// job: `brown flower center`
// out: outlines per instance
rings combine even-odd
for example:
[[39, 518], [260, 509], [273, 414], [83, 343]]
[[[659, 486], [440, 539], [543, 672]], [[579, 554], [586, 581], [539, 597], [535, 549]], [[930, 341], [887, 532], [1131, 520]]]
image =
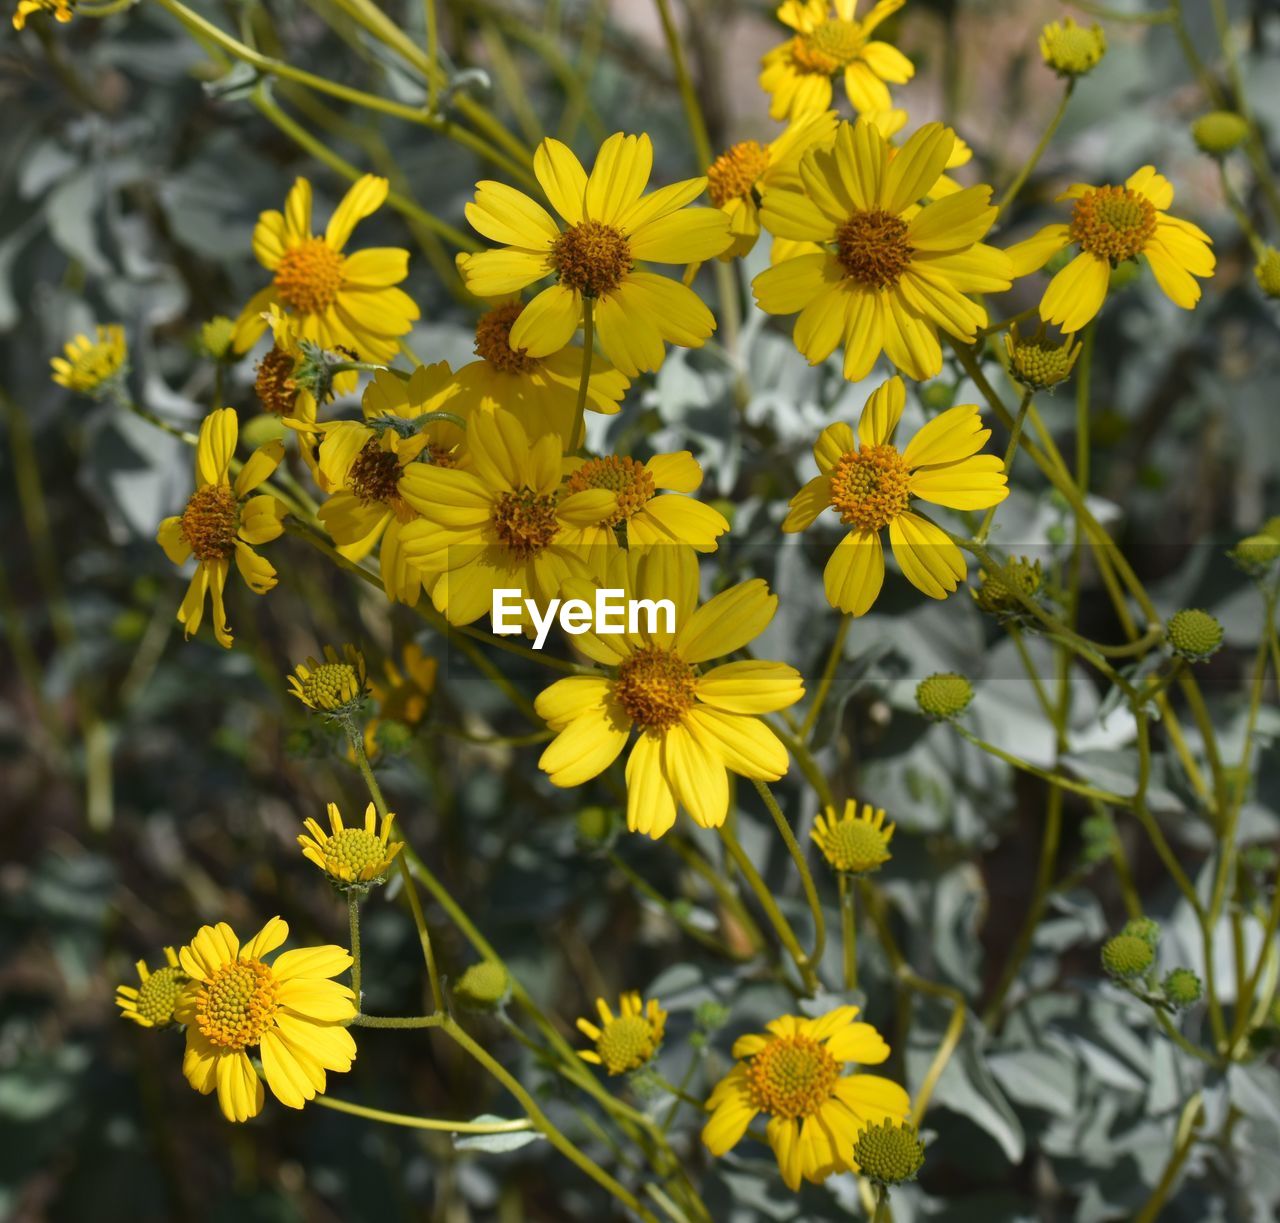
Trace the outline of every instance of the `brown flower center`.
[[491, 514], [491, 522], [501, 544], [512, 552], [517, 560], [525, 560], [539, 554], [553, 542], [559, 530], [559, 523], [556, 514], [556, 497], [552, 495], [541, 495], [525, 487], [515, 491], [505, 492], [494, 502]]
[[655, 496], [656, 488], [654, 478], [643, 464], [628, 456], [608, 456], [588, 460], [566, 480], [566, 492], [571, 494], [591, 489], [605, 489], [613, 491], [618, 495], [618, 510], [601, 524], [611, 526], [627, 521]]
[[632, 720], [645, 730], [662, 730], [680, 722], [684, 714], [695, 702], [696, 678], [692, 667], [672, 650], [658, 647], [647, 647], [633, 654], [620, 665], [612, 692]]
[[214, 1045], [235, 1050], [258, 1044], [263, 1034], [274, 1025], [274, 1016], [277, 1009], [278, 983], [269, 968], [258, 959], [237, 960], [220, 968], [210, 980], [201, 984], [196, 993], [195, 1022], [201, 1033]]
[[354, 495], [364, 504], [375, 502], [392, 505], [399, 502], [398, 481], [403, 471], [397, 454], [383, 448], [377, 438], [369, 438], [352, 463], [347, 476], [347, 483]]
[[293, 378], [297, 359], [291, 353], [275, 346], [260, 360], [256, 367], [255, 392], [264, 410], [279, 417], [292, 415], [297, 399], [297, 388]]
[[226, 485], [205, 485], [193, 493], [180, 519], [182, 533], [193, 553], [199, 561], [224, 560], [233, 554], [240, 522], [240, 506], [230, 487]]
[[901, 217], [881, 209], [853, 213], [838, 229], [835, 238], [837, 258], [847, 276], [868, 287], [880, 290], [894, 287], [911, 262], [914, 250], [907, 238], [908, 225]]
[[551, 256], [561, 284], [592, 298], [604, 297], [616, 289], [633, 266], [630, 246], [624, 234], [613, 226], [587, 219], [565, 230], [552, 246]]
[[909, 471], [897, 449], [892, 444], [882, 444], [848, 452], [841, 457], [832, 473], [831, 503], [841, 514], [842, 522], [867, 532], [880, 530], [907, 509], [909, 498]]
[[823, 1045], [805, 1035], [772, 1038], [747, 1064], [747, 1082], [752, 1105], [777, 1117], [792, 1119], [814, 1116], [829, 1097], [839, 1076], [840, 1065]]
[[707, 172], [708, 194], [714, 206], [720, 207], [730, 200], [749, 196], [757, 181], [769, 166], [768, 150], [756, 141], [750, 140], [735, 145], [723, 153], [712, 163]]
[[333, 303], [343, 283], [343, 256], [332, 248], [323, 238], [311, 237], [286, 251], [275, 270], [274, 285], [280, 297], [288, 306], [303, 314], [320, 314]]
[[798, 35], [792, 42], [792, 60], [800, 70], [827, 75], [833, 74], [859, 58], [866, 40], [859, 22], [833, 19], [824, 22], [807, 34]]
[[476, 327], [474, 351], [489, 364], [502, 373], [523, 373], [537, 367], [537, 360], [528, 356], [525, 349], [512, 349], [509, 339], [512, 326], [524, 309], [524, 305], [519, 302], [511, 302], [494, 308], [482, 315]]
[[1126, 187], [1105, 186], [1088, 192], [1076, 201], [1070, 225], [1070, 238], [1085, 251], [1108, 260], [1114, 265], [1124, 260], [1135, 259], [1156, 229], [1157, 215], [1154, 205], [1144, 196]]

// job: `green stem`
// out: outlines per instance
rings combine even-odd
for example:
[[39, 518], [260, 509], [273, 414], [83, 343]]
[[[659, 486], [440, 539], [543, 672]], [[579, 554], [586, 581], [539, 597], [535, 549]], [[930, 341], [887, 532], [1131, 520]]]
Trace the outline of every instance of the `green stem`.
[[352, 958], [351, 975], [351, 986], [354, 994], [357, 1011], [362, 1007], [360, 921], [360, 898], [356, 889], [352, 888], [347, 890], [350, 952]]
[[429, 980], [434, 1011], [441, 1013], [444, 1009], [444, 1001], [434, 954], [432, 942], [416, 887], [403, 852], [398, 857], [398, 863], [404, 883], [405, 892], [419, 939]]
[[323, 1094], [318, 1094], [313, 1102], [317, 1105], [335, 1111], [401, 1127], [440, 1132], [468, 1134], [496, 1134], [526, 1132], [535, 1128], [530, 1120], [522, 1119], [486, 1122], [478, 1121], [459, 1121], [422, 1117], [385, 1111], [335, 1099]]
[[839, 664], [843, 656], [844, 644], [853, 619], [850, 615], [845, 614], [841, 617], [815, 696], [799, 730], [799, 739], [807, 741], [816, 723], [830, 691]]
[[1131, 805], [1132, 799], [1121, 795], [1098, 789], [1085, 783], [1078, 782], [1035, 765], [981, 739], [959, 723], [951, 723], [957, 732], [976, 747], [1022, 771], [1040, 778], [1052, 785], [1113, 805], [1127, 808]]
[[383, 1029], [409, 1030], [439, 1027], [443, 1019], [443, 1012], [438, 1012], [432, 1015], [403, 1017], [393, 1016], [377, 1016], [360, 1013], [351, 1021], [353, 1026]]
[[766, 783], [758, 779], [753, 779], [753, 784], [769, 811], [800, 877], [802, 886], [813, 920], [815, 929], [813, 949], [808, 961], [813, 965], [820, 965], [825, 948], [826, 937], [825, 920], [817, 890], [803, 852], [786, 817]]
[[[1003, 470], [1006, 477], [1010, 474], [1016, 454], [1028, 409], [1034, 396], [1032, 388], [1025, 388], [1010, 434], [1004, 460]], [[976, 543], [983, 544], [987, 539], [998, 505], [989, 507], [974, 538]]]
[[1069, 78], [1059, 104], [1048, 126], [1042, 135], [1039, 142], [1013, 182], [1002, 196], [997, 206], [997, 218], [1014, 201], [1042, 156], [1061, 122], [1074, 89], [1075, 79]]
[[842, 921], [843, 975], [845, 991], [852, 991], [858, 989], [858, 964], [856, 918], [856, 893], [851, 880], [846, 872], [837, 873]]
[[1176, 1130], [1173, 1151], [1161, 1177], [1141, 1211], [1135, 1217], [1135, 1223], [1154, 1223], [1159, 1218], [1165, 1202], [1197, 1137], [1196, 1124], [1202, 1110], [1201, 1092], [1195, 1092], [1181, 1112]]

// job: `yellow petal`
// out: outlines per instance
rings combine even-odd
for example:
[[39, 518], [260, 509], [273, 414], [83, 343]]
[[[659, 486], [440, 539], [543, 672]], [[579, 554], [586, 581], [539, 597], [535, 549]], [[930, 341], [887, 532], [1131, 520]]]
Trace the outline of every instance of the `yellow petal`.
[[552, 206], [567, 223], [576, 226], [582, 219], [587, 180], [586, 172], [570, 148], [559, 140], [547, 137], [539, 145], [534, 155], [533, 166], [535, 176]]
[[873, 604], [883, 584], [884, 574], [883, 548], [877, 533], [853, 531], [846, 535], [832, 553], [824, 570], [824, 587], [829, 603], [837, 609], [855, 616], [864, 615]]

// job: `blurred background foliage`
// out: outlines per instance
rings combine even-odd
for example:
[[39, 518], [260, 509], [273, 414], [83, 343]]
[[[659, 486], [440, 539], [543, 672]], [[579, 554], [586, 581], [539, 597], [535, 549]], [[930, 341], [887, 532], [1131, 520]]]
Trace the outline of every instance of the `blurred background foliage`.
[[[470, 742], [533, 730], [410, 610], [386, 604], [293, 539], [271, 549], [282, 582], [266, 599], [232, 595], [236, 650], [182, 640], [173, 616], [184, 586], [153, 541], [158, 519], [180, 509], [189, 488], [190, 452], [116, 406], [75, 397], [50, 383], [48, 360], [75, 333], [119, 321], [130, 336], [132, 395], [173, 422], [192, 428], [209, 405], [215, 369], [198, 351], [202, 323], [238, 311], [262, 278], [249, 250], [253, 221], [303, 172], [315, 180], [321, 216], [346, 183], [296, 141], [307, 133], [457, 227], [476, 179], [497, 174], [441, 135], [211, 62], [167, 14], [146, 1], [113, 17], [0, 35], [0, 520], [5, 524], [0, 592], [6, 651], [0, 677], [0, 1215], [18, 1220], [561, 1219], [603, 1217], [609, 1206], [541, 1142], [500, 1154], [456, 1150], [446, 1137], [370, 1126], [314, 1107], [299, 1116], [272, 1104], [253, 1124], [232, 1128], [180, 1078], [180, 1038], [122, 1024], [111, 1002], [114, 986], [208, 920], [250, 929], [280, 912], [302, 942], [344, 941], [343, 905], [295, 849], [299, 822], [331, 801], [362, 811], [360, 778], [284, 690], [283, 671], [326, 642], [358, 641], [376, 673], [412, 641], [442, 661], [427, 717], [378, 757], [385, 790], [418, 848], [568, 1035], [595, 995], [640, 988], [671, 1008], [663, 1073], [684, 1075], [695, 1007], [710, 998], [732, 1006], [732, 1020], [695, 1071], [695, 1092], [725, 1069], [730, 1036], [791, 1007], [786, 991], [703, 945], [742, 936], [674, 845], [609, 833], [608, 792], [554, 791], [534, 766], [539, 748]], [[897, 1219], [1113, 1219], [1131, 1216], [1166, 1169], [1180, 1106], [1199, 1085], [1216, 1144], [1195, 1147], [1166, 1219], [1275, 1218], [1280, 1195], [1280, 1075], [1263, 1059], [1220, 1076], [1155, 1036], [1147, 1011], [1098, 978], [1097, 946], [1126, 916], [1106, 858], [1112, 836], [1125, 843], [1146, 910], [1165, 922], [1168, 962], [1201, 965], [1194, 927], [1138, 830], [1070, 800], [1055, 892], [1003, 1014], [983, 1016], [1031, 896], [1046, 790], [915, 713], [914, 683], [933, 670], [958, 670], [976, 681], [975, 723], [986, 739], [1048, 765], [1054, 742], [1006, 639], [963, 592], [938, 607], [891, 578], [877, 609], [854, 627], [818, 741], [838, 789], [887, 807], [899, 830], [880, 881], [897, 938], [916, 972], [961, 991], [974, 1012], [936, 1095], [922, 1182], [894, 1196]], [[1260, 630], [1259, 600], [1223, 550], [1276, 510], [1277, 309], [1255, 290], [1251, 253], [1186, 125], [1209, 107], [1169, 28], [1112, 24], [1108, 58], [1077, 91], [1059, 135], [1000, 234], [1001, 245], [1042, 225], [1067, 181], [1116, 181], [1151, 160], [1178, 186], [1178, 212], [1211, 231], [1220, 267], [1196, 313], [1173, 310], [1145, 273], [1107, 305], [1094, 366], [1094, 502], [1166, 612], [1206, 606], [1227, 628], [1205, 682], [1227, 746], [1242, 735], [1243, 679]], [[677, 350], [592, 437], [663, 450], [691, 447], [735, 516], [722, 574], [767, 576], [784, 600], [759, 652], [817, 673], [834, 626], [818, 577], [827, 541], [779, 540], [778, 525], [822, 425], [858, 410], [869, 388], [843, 384], [837, 366], [808, 369], [779, 324], [753, 312], [742, 335], [750, 398], [739, 413], [723, 360]], [[637, 0], [458, 0], [438, 6], [456, 97], [480, 96], [529, 141], [548, 131], [587, 151], [617, 127], [653, 134], [659, 182], [697, 173], [654, 10]], [[947, 119], [975, 149], [964, 181], [1009, 182], [1061, 96], [1034, 47], [1039, 25], [1064, 11], [1049, 0], [911, 0], [892, 30], [918, 75], [899, 95], [915, 121]], [[270, 53], [339, 81], [420, 106], [424, 88], [324, 0], [209, 4], [208, 16]], [[678, 14], [716, 147], [770, 132], [755, 65], [781, 29], [761, 3], [684, 0]], [[511, 1113], [512, 1103], [446, 1043], [366, 1030], [354, 1072], [330, 1084], [342, 1099], [441, 1116]], [[475, 314], [451, 271], [452, 252], [413, 220], [386, 209], [361, 229], [361, 244], [415, 247], [409, 289], [424, 311], [410, 346], [426, 360], [469, 358]], [[789, 1194], [757, 1153], [707, 1164], [688, 1112], [680, 1140], [717, 1220], [840, 1218], [857, 1209], [851, 1186]], [[862, 965], [868, 1015], [894, 1043], [893, 1073], [917, 1084], [948, 1022], [947, 1003], [896, 988], [872, 940]], [[366, 985], [374, 1011], [421, 1005], [416, 939], [393, 887], [366, 912]], [[1073, 686], [1072, 751], [1081, 773], [1102, 787], [1135, 774], [1132, 719], [1083, 678]], [[992, 542], [1061, 565], [1067, 513], [1021, 465]], [[1280, 129], [1277, 6], [1258, 0], [1231, 6], [1249, 36], [1248, 93], [1264, 132]], [[1205, 861], [1210, 838], [1159, 751], [1152, 808], [1193, 875]], [[1241, 835], [1262, 848], [1277, 837], [1276, 708], [1269, 696]], [[800, 929], [807, 918], [780, 845], [752, 794], [739, 794], [743, 839]], [[492, 1018], [474, 1030], [594, 1150], [559, 1082]], [[1082, 628], [1102, 640], [1119, 632], [1087, 569]], [[247, 423], [257, 413], [251, 359], [229, 371], [225, 392]], [[455, 978], [475, 956], [448, 923], [435, 920], [444, 971]], [[931, 406], [977, 398], [950, 366], [925, 392]], [[813, 796], [782, 782], [783, 805], [807, 836]], [[1043, 407], [1064, 448], [1074, 427], [1069, 393]], [[387, 10], [421, 46], [421, 7], [393, 2]], [[503, 669], [531, 696], [545, 673], [503, 656]], [[1213, 42], [1208, 3], [1185, 6], [1199, 46]], [[636, 875], [670, 903], [637, 893]]]

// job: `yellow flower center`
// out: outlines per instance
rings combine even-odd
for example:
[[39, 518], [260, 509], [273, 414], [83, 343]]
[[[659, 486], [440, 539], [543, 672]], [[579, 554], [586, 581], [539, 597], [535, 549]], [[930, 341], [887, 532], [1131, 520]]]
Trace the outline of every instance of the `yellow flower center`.
[[181, 531], [196, 558], [201, 561], [225, 560], [233, 554], [240, 522], [240, 506], [230, 487], [226, 485], [206, 485], [193, 493], [180, 519]]
[[501, 544], [510, 550], [518, 560], [525, 560], [539, 554], [552, 543], [560, 527], [556, 514], [556, 497], [552, 495], [541, 495], [526, 487], [517, 490], [503, 493], [493, 504], [491, 522]]
[[839, 19], [833, 19], [824, 22], [808, 33], [799, 35], [793, 40], [792, 59], [801, 70], [830, 75], [842, 69], [859, 58], [865, 43], [865, 37], [858, 22]]
[[832, 821], [821, 847], [826, 858], [835, 870], [859, 873], [874, 870], [890, 858], [883, 832], [868, 821], [857, 817]]
[[490, 365], [503, 373], [522, 373], [538, 367], [537, 360], [528, 356], [525, 349], [512, 349], [509, 339], [512, 326], [525, 307], [521, 302], [512, 302], [494, 308], [482, 315], [476, 327], [474, 351]]
[[615, 227], [589, 219], [572, 226], [560, 235], [551, 248], [551, 257], [561, 284], [592, 298], [602, 297], [617, 289], [634, 264], [626, 236]]
[[398, 456], [391, 451], [384, 449], [377, 438], [371, 438], [365, 444], [352, 463], [346, 480], [353, 494], [364, 504], [376, 502], [391, 505], [399, 504], [398, 482], [402, 472]]
[[310, 237], [286, 251], [275, 270], [274, 285], [281, 299], [289, 306], [303, 314], [319, 314], [333, 304], [343, 283], [343, 256], [322, 238]]
[[847, 276], [868, 287], [882, 290], [895, 286], [911, 262], [914, 250], [907, 238], [908, 225], [901, 217], [881, 209], [856, 212], [837, 229], [835, 241], [837, 258]]
[[712, 163], [707, 172], [708, 194], [713, 204], [718, 208], [734, 198], [745, 198], [750, 195], [757, 181], [769, 167], [769, 155], [767, 149], [756, 141], [750, 140], [735, 145], [723, 153]]
[[258, 959], [234, 961], [221, 967], [209, 981], [202, 983], [196, 994], [195, 1021], [201, 1033], [214, 1045], [235, 1050], [258, 1044], [263, 1034], [273, 1026], [277, 1006], [278, 983], [269, 968]]
[[305, 679], [301, 681], [304, 696], [312, 706], [323, 709], [334, 709], [352, 699], [352, 694], [361, 692], [361, 680], [355, 669], [347, 663], [322, 663], [312, 669]]
[[777, 1117], [795, 1119], [812, 1116], [830, 1096], [841, 1067], [823, 1045], [806, 1036], [794, 1035], [773, 1039], [747, 1063], [747, 1081], [752, 1105]]
[[608, 1072], [614, 1075], [637, 1069], [651, 1058], [656, 1048], [653, 1026], [648, 1019], [639, 1015], [623, 1015], [604, 1025], [596, 1044], [596, 1050]]
[[324, 846], [327, 872], [336, 877], [346, 879], [359, 879], [373, 876], [384, 863], [387, 855], [387, 848], [378, 837], [362, 828], [353, 827], [344, 829], [327, 840]]
[[628, 456], [608, 456], [589, 460], [576, 470], [566, 482], [566, 492], [571, 494], [589, 489], [607, 489], [615, 492], [618, 497], [618, 510], [601, 525], [614, 526], [628, 520], [644, 506], [656, 493], [655, 479], [643, 464]]
[[841, 457], [832, 472], [831, 503], [841, 514], [841, 521], [866, 532], [879, 531], [907, 509], [909, 498], [909, 471], [897, 449], [892, 444], [882, 444], [848, 452]]
[[171, 1022], [174, 1008], [189, 979], [181, 969], [170, 966], [165, 966], [151, 973], [147, 980], [140, 985], [137, 1006], [138, 1013], [155, 1025], [162, 1026]]
[[1070, 238], [1085, 251], [1108, 260], [1114, 265], [1124, 260], [1135, 259], [1156, 229], [1157, 215], [1154, 205], [1144, 196], [1126, 187], [1105, 186], [1088, 192], [1075, 202], [1070, 228]]
[[290, 416], [294, 410], [298, 392], [293, 378], [296, 362], [294, 355], [274, 345], [256, 366], [255, 391], [264, 411], [279, 416]]
[[692, 667], [671, 650], [658, 647], [647, 647], [635, 653], [620, 665], [612, 693], [631, 719], [645, 729], [662, 730], [680, 722], [684, 714], [695, 702], [696, 680]]

